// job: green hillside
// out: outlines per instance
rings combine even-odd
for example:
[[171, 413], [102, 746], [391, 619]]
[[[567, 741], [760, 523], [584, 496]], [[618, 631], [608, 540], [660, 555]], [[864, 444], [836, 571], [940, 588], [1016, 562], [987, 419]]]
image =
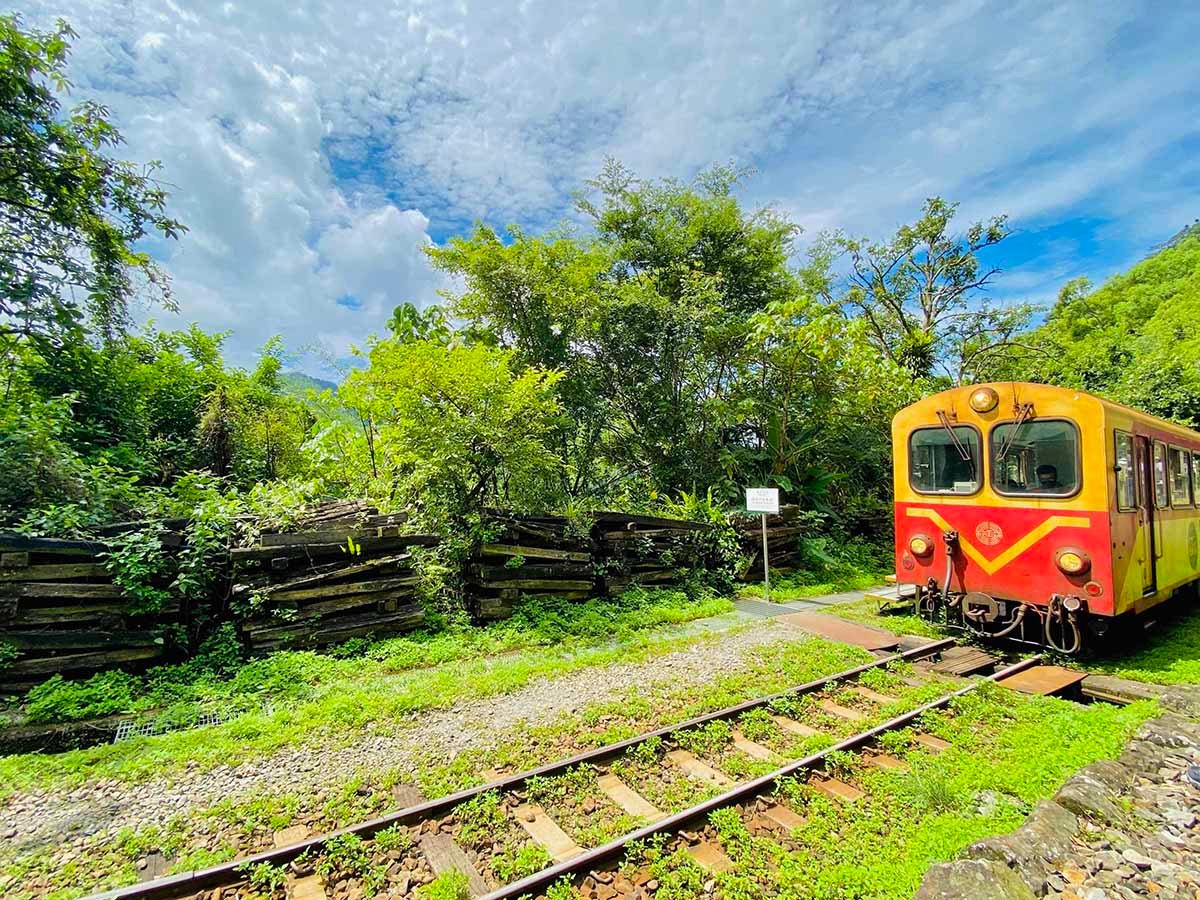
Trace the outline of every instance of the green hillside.
[[1165, 248], [1093, 291], [1085, 278], [1066, 283], [1045, 323], [1021, 342], [1028, 348], [1006, 362], [997, 376], [1048, 382], [1087, 390], [1158, 415], [1192, 425], [1200, 424], [1200, 235], [1193, 228]]

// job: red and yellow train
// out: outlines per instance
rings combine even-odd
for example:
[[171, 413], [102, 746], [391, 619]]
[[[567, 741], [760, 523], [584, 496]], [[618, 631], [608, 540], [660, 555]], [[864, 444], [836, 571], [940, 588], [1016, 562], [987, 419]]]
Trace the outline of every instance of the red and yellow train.
[[915, 587], [917, 608], [924, 617], [984, 636], [1045, 644], [1063, 653], [1077, 653], [1119, 621], [1140, 615], [1200, 578], [1200, 433], [1079, 391], [1027, 383], [996, 383], [951, 389], [904, 408], [893, 420], [897, 583]]

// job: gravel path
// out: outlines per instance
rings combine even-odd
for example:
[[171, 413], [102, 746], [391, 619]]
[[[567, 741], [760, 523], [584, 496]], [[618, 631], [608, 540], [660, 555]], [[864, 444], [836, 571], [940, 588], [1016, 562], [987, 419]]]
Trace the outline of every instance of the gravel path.
[[32, 791], [14, 796], [0, 808], [3, 844], [8, 850], [63, 842], [69, 833], [79, 840], [92, 835], [115, 834], [120, 828], [163, 823], [176, 814], [205, 808], [221, 800], [239, 801], [268, 793], [311, 793], [344, 781], [363, 770], [376, 772], [416, 765], [432, 753], [448, 759], [467, 749], [492, 747], [506, 732], [523, 724], [544, 724], [589, 705], [619, 695], [633, 685], [667, 681], [676, 686], [695, 685], [746, 667], [748, 650], [801, 638], [799, 631], [765, 619], [752, 628], [641, 663], [590, 668], [553, 679], [541, 679], [511, 693], [461, 704], [449, 709], [423, 712], [398, 734], [381, 736], [365, 731], [352, 744], [338, 748], [308, 747], [291, 749], [251, 762], [201, 771], [188, 771], [135, 784], [109, 780], [94, 781], [69, 791]]

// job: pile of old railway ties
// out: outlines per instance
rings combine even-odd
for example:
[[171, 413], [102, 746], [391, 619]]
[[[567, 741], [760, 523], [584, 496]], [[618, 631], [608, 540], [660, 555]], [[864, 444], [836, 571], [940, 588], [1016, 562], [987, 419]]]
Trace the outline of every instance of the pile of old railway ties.
[[[583, 887], [584, 896], [600, 900], [620, 896], [648, 897], [654, 884], [615, 872], [629, 845], [659, 836], [683, 836], [689, 855], [713, 874], [731, 866], [718, 844], [687, 830], [701, 828], [712, 811], [730, 806], [755, 809], [756, 821], [788, 833], [804, 820], [775, 794], [782, 779], [804, 778], [812, 788], [838, 801], [853, 802], [863, 795], [857, 788], [824, 771], [831, 754], [857, 752], [869, 764], [883, 768], [906, 768], [906, 763], [880, 750], [879, 737], [887, 732], [919, 726], [923, 715], [941, 709], [989, 681], [1038, 681], [1041, 672], [1066, 672], [1042, 665], [1038, 655], [1007, 664], [990, 656], [993, 672], [987, 677], [944, 682], [955, 689], [799, 759], [784, 761], [772, 749], [747, 739], [737, 727], [738, 718], [756, 709], [766, 711], [783, 732], [802, 737], [818, 733], [806, 724], [775, 712], [779, 701], [813, 699], [827, 715], [866, 724], [870, 717], [828, 698], [832, 691], [850, 691], [867, 704], [894, 705], [897, 699], [857, 683], [863, 674], [899, 663], [915, 663], [914, 675], [930, 669], [953, 675], [979, 669], [988, 661], [977, 648], [960, 646], [946, 638], [878, 658], [870, 663], [517, 774], [500, 776], [486, 784], [414, 805], [333, 833], [288, 842], [265, 852], [206, 869], [183, 873], [97, 894], [90, 898], [132, 898], [231, 897], [239, 895], [227, 889], [245, 885], [249, 869], [260, 862], [281, 867], [319, 855], [331, 839], [351, 833], [365, 840], [396, 825], [416, 835], [426, 875], [456, 868], [469, 876], [472, 895], [491, 900], [543, 895], [549, 886], [565, 878]], [[777, 769], [738, 784], [695, 754], [678, 747], [665, 754], [664, 763], [720, 792], [679, 812], [663, 813], [610, 770], [599, 777], [598, 786], [624, 813], [647, 824], [599, 846], [583, 849], [542, 808], [525, 799], [530, 781], [563, 775], [580, 766], [605, 767], [639, 745], [655, 739], [671, 744], [672, 735], [717, 721], [733, 723], [733, 749], [759, 761], [779, 762]], [[504, 796], [516, 822], [555, 862], [536, 873], [502, 886], [484, 880], [448, 831], [456, 807], [492, 791]], [[295, 866], [288, 896], [308, 898], [327, 897], [324, 884], [310, 867]], [[912, 739], [923, 749], [937, 754], [950, 746], [947, 742], [917, 730]], [[407, 884], [389, 885], [394, 897], [410, 892]], [[904, 680], [915, 688], [926, 682], [908, 675]]]

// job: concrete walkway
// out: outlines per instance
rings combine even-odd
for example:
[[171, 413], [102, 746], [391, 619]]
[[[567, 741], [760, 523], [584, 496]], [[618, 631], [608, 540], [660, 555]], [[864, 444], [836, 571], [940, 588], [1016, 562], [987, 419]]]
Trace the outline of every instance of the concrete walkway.
[[738, 599], [734, 605], [736, 611], [758, 618], [772, 618], [797, 612], [816, 612], [828, 607], [862, 600], [870, 592], [878, 589], [877, 587], [863, 590], [857, 590], [780, 603], [749, 599]]

